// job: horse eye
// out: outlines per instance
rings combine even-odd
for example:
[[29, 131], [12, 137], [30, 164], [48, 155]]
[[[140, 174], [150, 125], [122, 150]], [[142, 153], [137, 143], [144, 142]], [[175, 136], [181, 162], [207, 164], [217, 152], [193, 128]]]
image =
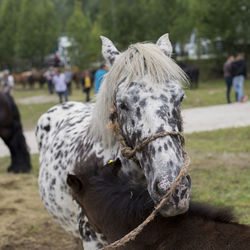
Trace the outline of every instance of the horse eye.
[[123, 101], [119, 106], [121, 109], [128, 111], [129, 110], [127, 106]]

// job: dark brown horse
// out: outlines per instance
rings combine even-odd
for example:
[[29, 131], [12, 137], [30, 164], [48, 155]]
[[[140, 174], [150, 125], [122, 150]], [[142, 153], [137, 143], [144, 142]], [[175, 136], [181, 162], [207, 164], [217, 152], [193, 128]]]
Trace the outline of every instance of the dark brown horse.
[[191, 89], [197, 89], [199, 84], [199, 68], [196, 66], [192, 65], [182, 62], [180, 62], [179, 65], [187, 75], [190, 81], [191, 85]]
[[26, 143], [25, 138], [23, 134], [20, 116], [18, 109], [13, 99], [9, 94], [5, 94], [0, 91], [0, 136], [8, 147], [10, 151], [11, 155], [11, 164], [8, 169], [8, 172], [21, 173], [30, 172], [31, 168], [30, 158]]
[[[68, 175], [67, 182], [73, 191], [73, 196], [83, 209], [85, 214], [88, 216], [89, 222], [98, 232], [102, 232], [106, 237], [109, 243], [119, 239], [140, 224], [150, 213], [154, 207], [152, 200], [145, 189], [130, 182], [128, 177], [119, 172], [118, 178], [119, 162], [109, 164], [105, 169], [97, 170], [81, 173], [82, 169], [77, 175]], [[250, 227], [233, 222], [233, 216], [229, 209], [220, 209], [201, 204], [195, 202], [191, 202], [189, 210], [184, 214], [173, 217], [166, 218], [159, 215], [143, 229], [143, 231], [133, 240], [120, 249], [148, 249], [146, 250], [165, 249], [177, 250], [211, 249], [218, 250], [231, 249], [250, 250]]]

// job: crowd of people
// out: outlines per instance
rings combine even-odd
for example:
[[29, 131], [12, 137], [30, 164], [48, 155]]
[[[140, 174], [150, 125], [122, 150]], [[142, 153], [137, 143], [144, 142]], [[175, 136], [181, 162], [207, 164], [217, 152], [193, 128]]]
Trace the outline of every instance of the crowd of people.
[[241, 103], [246, 101], [247, 100], [247, 96], [243, 94], [244, 88], [244, 82], [247, 75], [247, 67], [246, 62], [242, 53], [239, 53], [234, 56], [235, 55], [230, 55], [224, 65], [224, 77], [226, 84], [227, 88], [226, 95], [228, 104], [229, 103], [231, 103], [230, 95], [231, 91], [232, 86], [233, 87], [235, 91], [235, 96], [236, 102]]
[[[59, 98], [59, 102], [62, 103], [64, 97], [64, 101], [67, 102], [68, 100], [68, 95], [72, 95], [72, 88], [73, 74], [70, 69], [71, 68], [66, 68], [66, 71], [64, 72], [59, 68], [49, 68], [44, 74], [48, 84], [48, 89], [50, 94], [53, 94], [54, 90], [58, 94]], [[95, 93], [96, 95], [99, 89], [103, 78], [107, 71], [105, 64], [102, 64], [100, 68], [92, 75], [91, 71], [85, 70], [81, 75], [81, 81], [82, 91], [86, 94], [86, 98], [85, 101], [88, 102], [90, 101], [90, 91], [93, 85], [94, 85], [94, 87]]]
[[[72, 83], [74, 79], [74, 74], [68, 66], [64, 72], [60, 67], [55, 68], [51, 67], [43, 73], [43, 76], [46, 80], [48, 88], [49, 93], [52, 94], [55, 92], [58, 94], [60, 104], [68, 101], [68, 95], [72, 95]], [[80, 72], [80, 80], [83, 93], [86, 95], [85, 101], [88, 102], [90, 101], [90, 92], [92, 87], [94, 86], [94, 90], [95, 94], [97, 94], [101, 85], [104, 76], [107, 72], [107, 68], [105, 64], [102, 64], [99, 69], [94, 72], [91, 72], [87, 70], [83, 71], [85, 72]], [[5, 70], [0, 77], [1, 81], [1, 90], [5, 93], [11, 94], [14, 86], [14, 78], [9, 70]]]
[[[244, 82], [247, 75], [247, 67], [246, 62], [242, 53], [237, 53], [239, 54], [229, 56], [226, 61], [223, 68], [224, 72], [224, 77], [226, 84], [227, 89], [226, 94], [227, 102], [231, 104], [231, 99], [230, 97], [232, 86], [235, 91], [235, 98], [236, 102], [241, 103], [246, 101], [248, 97], [244, 93]], [[68, 66], [64, 72], [59, 68], [54, 68], [50, 67], [43, 75], [47, 82], [48, 86], [48, 90], [50, 94], [54, 94], [54, 90], [58, 95], [60, 103], [68, 101], [68, 95], [72, 95], [72, 83], [74, 79], [73, 73]], [[93, 85], [95, 94], [97, 94], [101, 85], [104, 76], [107, 72], [107, 68], [105, 64], [101, 64], [100, 68], [94, 72], [91, 72], [87, 70], [80, 74], [80, 78], [82, 90], [86, 96], [85, 101], [88, 102], [90, 101], [90, 92]], [[14, 78], [9, 70], [5, 70], [1, 77], [1, 88], [4, 93], [11, 94], [14, 86]]]

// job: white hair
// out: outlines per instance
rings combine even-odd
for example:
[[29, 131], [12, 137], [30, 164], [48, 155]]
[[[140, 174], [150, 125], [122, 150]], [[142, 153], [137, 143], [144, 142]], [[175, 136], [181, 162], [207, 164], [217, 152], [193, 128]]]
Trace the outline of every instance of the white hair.
[[111, 147], [115, 144], [116, 140], [114, 132], [108, 130], [107, 126], [109, 122], [110, 111], [114, 106], [114, 94], [117, 87], [122, 82], [128, 87], [131, 82], [137, 79], [147, 78], [151, 83], [158, 84], [167, 84], [167, 82], [176, 82], [176, 84], [181, 83], [188, 82], [186, 75], [183, 71], [174, 61], [174, 60], [164, 54], [164, 53], [157, 45], [149, 43], [139, 43], [132, 45], [116, 59], [110, 70], [105, 77], [100, 88], [99, 92], [96, 97], [96, 103], [94, 108], [92, 120], [90, 123], [90, 133], [96, 140], [102, 140], [104, 147]]

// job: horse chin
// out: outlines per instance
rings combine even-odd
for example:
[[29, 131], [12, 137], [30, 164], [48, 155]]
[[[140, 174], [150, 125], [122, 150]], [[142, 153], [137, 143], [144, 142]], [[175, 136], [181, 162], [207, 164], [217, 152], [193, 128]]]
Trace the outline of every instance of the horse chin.
[[160, 214], [164, 217], [171, 217], [179, 215], [184, 213], [188, 211], [189, 207], [189, 201], [187, 205], [186, 203], [186, 206], [180, 207], [166, 206], [168, 205], [162, 206], [164, 207], [160, 210]]

